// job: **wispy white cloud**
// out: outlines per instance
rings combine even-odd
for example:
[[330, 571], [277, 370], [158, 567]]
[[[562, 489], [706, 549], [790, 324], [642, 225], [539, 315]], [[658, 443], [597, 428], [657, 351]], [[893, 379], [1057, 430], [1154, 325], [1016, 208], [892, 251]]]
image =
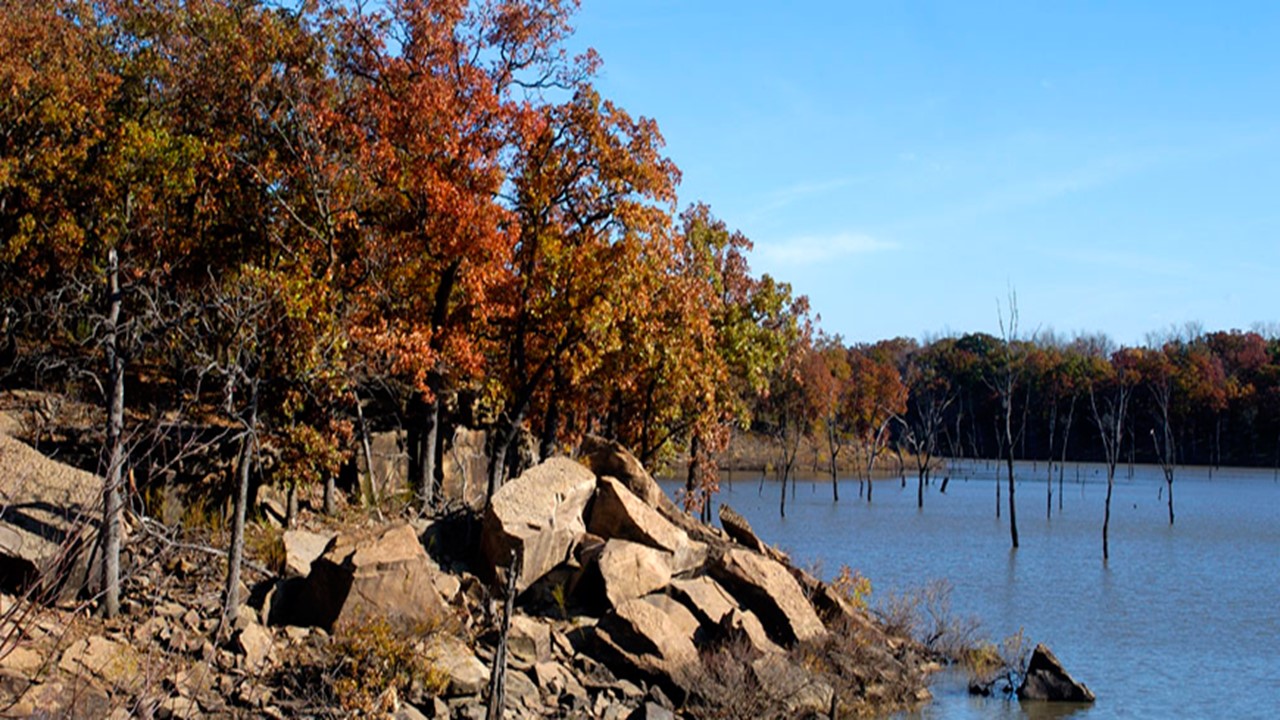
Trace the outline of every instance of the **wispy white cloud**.
[[796, 236], [776, 242], [758, 242], [754, 252], [761, 261], [770, 266], [791, 268], [812, 266], [850, 257], [893, 250], [899, 247], [897, 243], [861, 233], [841, 232], [828, 235], [814, 235]]
[[764, 196], [748, 217], [752, 219], [769, 216], [794, 204], [805, 200], [830, 194], [860, 182], [862, 178], [851, 176], [799, 183], [775, 189]]

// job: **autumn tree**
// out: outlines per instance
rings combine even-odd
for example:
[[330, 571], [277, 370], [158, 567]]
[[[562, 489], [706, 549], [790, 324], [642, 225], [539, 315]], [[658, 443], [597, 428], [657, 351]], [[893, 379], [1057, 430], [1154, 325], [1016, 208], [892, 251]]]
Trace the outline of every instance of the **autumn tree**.
[[584, 85], [570, 101], [544, 109], [514, 161], [511, 204], [520, 229], [511, 264], [512, 274], [501, 290], [502, 314], [494, 319], [497, 358], [495, 368], [503, 409], [493, 445], [488, 489], [490, 496], [507, 476], [507, 450], [530, 412], [537, 394], [559, 373], [560, 382], [573, 385], [590, 373], [619, 341], [619, 319], [632, 314], [632, 307], [650, 302], [648, 279], [662, 275], [648, 270], [671, 262], [671, 217], [678, 171], [661, 153], [662, 139], [653, 120], [634, 118]]
[[355, 342], [376, 362], [375, 370], [400, 380], [410, 391], [410, 478], [426, 508], [434, 504], [441, 394], [447, 382], [468, 383], [480, 377], [488, 339], [482, 329], [498, 319], [499, 285], [506, 281], [517, 242], [518, 215], [500, 201], [511, 149], [525, 143], [526, 131], [547, 138], [546, 121], [524, 100], [522, 91], [578, 82], [594, 63], [592, 54], [573, 62], [559, 44], [569, 32], [568, 17], [577, 3], [501, 1], [473, 4], [457, 0], [400, 0], [368, 13], [360, 6], [335, 8], [339, 76], [349, 97], [343, 103], [351, 123], [348, 138], [374, 190], [369, 201], [361, 207], [362, 221], [377, 226], [351, 275], [361, 281], [353, 321]]

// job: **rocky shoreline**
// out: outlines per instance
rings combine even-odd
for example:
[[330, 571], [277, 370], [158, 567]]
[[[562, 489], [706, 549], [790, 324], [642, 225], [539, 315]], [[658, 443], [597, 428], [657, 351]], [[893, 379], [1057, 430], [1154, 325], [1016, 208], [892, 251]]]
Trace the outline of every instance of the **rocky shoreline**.
[[[261, 522], [251, 538], [248, 601], [231, 626], [220, 626], [222, 561], [215, 543], [198, 543], [152, 520], [132, 518], [124, 614], [112, 622], [95, 619], [74, 598], [41, 605], [9, 594], [0, 598], [0, 717], [314, 717], [485, 718], [490, 698], [503, 695], [504, 718], [863, 717], [914, 706], [928, 699], [927, 675], [939, 665], [912, 639], [893, 635], [833, 587], [811, 576], [761, 540], [730, 509], [721, 514], [728, 532], [701, 524], [672, 504], [634, 457], [615, 444], [591, 440], [575, 459], [553, 458], [503, 486], [482, 514], [466, 509], [433, 519], [374, 519], [352, 509], [342, 521], [303, 511], [296, 527], [285, 531]], [[506, 617], [505, 587], [516, 588], [512, 614]], [[498, 692], [492, 677], [500, 666], [504, 679]]]

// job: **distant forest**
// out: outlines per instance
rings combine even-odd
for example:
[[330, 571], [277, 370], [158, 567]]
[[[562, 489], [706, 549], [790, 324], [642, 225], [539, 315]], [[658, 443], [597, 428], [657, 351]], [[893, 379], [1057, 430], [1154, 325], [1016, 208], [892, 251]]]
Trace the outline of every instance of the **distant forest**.
[[[814, 429], [824, 433], [828, 424], [866, 436], [878, 418], [897, 416], [886, 427], [886, 442], [937, 456], [972, 458], [1004, 458], [1011, 437], [1015, 458], [1029, 460], [1105, 461], [1106, 455], [1098, 423], [1119, 420], [1119, 461], [1124, 462], [1214, 465], [1273, 466], [1280, 462], [1280, 341], [1257, 332], [1233, 331], [1202, 332], [1193, 326], [1153, 338], [1143, 347], [1118, 347], [1106, 337], [1094, 335], [1065, 339], [1049, 335], [1027, 340], [1009, 340], [978, 332], [923, 342], [901, 338], [845, 348], [838, 340], [818, 339], [818, 360], [811, 365], [809, 387], [832, 386], [830, 406], [815, 398]], [[1011, 433], [1005, 433], [1006, 410]]]

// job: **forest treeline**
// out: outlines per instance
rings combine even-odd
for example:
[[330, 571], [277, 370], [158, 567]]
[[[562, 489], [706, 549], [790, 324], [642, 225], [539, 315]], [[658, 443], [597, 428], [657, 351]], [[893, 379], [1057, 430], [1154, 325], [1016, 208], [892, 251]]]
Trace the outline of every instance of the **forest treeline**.
[[[461, 423], [489, 428], [489, 493], [533, 455], [550, 456], [588, 432], [618, 439], [647, 464], [680, 454], [690, 457], [687, 503], [706, 512], [717, 485], [716, 460], [734, 428], [754, 428], [775, 440], [786, 473], [804, 436], [826, 441], [831, 459], [856, 453], [869, 472], [884, 451], [933, 455], [1099, 458], [1105, 435], [1083, 420], [1124, 417], [1120, 446], [1139, 459], [1262, 465], [1277, 461], [1277, 343], [1249, 333], [1203, 333], [1147, 348], [1114, 348], [1096, 337], [1063, 342], [982, 335], [851, 347], [818, 331], [804, 297], [747, 265], [750, 242], [699, 203], [677, 208], [678, 173], [654, 121], [620, 108], [591, 85], [600, 59], [569, 51], [574, 0], [403, 0], [366, 4], [338, 0], [281, 4], [259, 0], [7, 0], [0, 15], [0, 369], [6, 386], [44, 389], [88, 399], [105, 409], [101, 459], [107, 587], [112, 587], [124, 486], [172, 480], [194, 452], [221, 452], [234, 505], [230, 569], [238, 569], [248, 491], [262, 481], [294, 489], [322, 484], [329, 507], [335, 478], [367, 444], [370, 426], [403, 428], [418, 504], [435, 508], [448, 430]], [[237, 609], [235, 573], [228, 580], [228, 612]]]
[[[942, 337], [920, 343], [906, 337], [840, 349], [828, 362], [835, 382], [853, 406], [834, 417], [838, 426], [848, 426], [861, 391], [849, 389], [849, 364], [870, 360], [892, 369], [906, 389], [891, 388], [890, 397], [905, 394], [906, 400], [896, 405], [902, 413], [891, 434], [892, 442], [953, 458], [1000, 458], [1006, 454], [1001, 379], [1011, 365], [1015, 373], [1011, 396], [1014, 456], [1021, 460], [1106, 461], [1105, 452], [1092, 412], [1102, 392], [1127, 391], [1121, 450], [1122, 461], [1159, 464], [1167, 458], [1176, 464], [1272, 467], [1280, 462], [1280, 340], [1254, 331], [1204, 331], [1193, 326], [1153, 333], [1143, 346], [1121, 347], [1102, 334], [1063, 338], [1051, 334], [1009, 341], [982, 332]], [[815, 413], [815, 428], [825, 433], [821, 413]]]

